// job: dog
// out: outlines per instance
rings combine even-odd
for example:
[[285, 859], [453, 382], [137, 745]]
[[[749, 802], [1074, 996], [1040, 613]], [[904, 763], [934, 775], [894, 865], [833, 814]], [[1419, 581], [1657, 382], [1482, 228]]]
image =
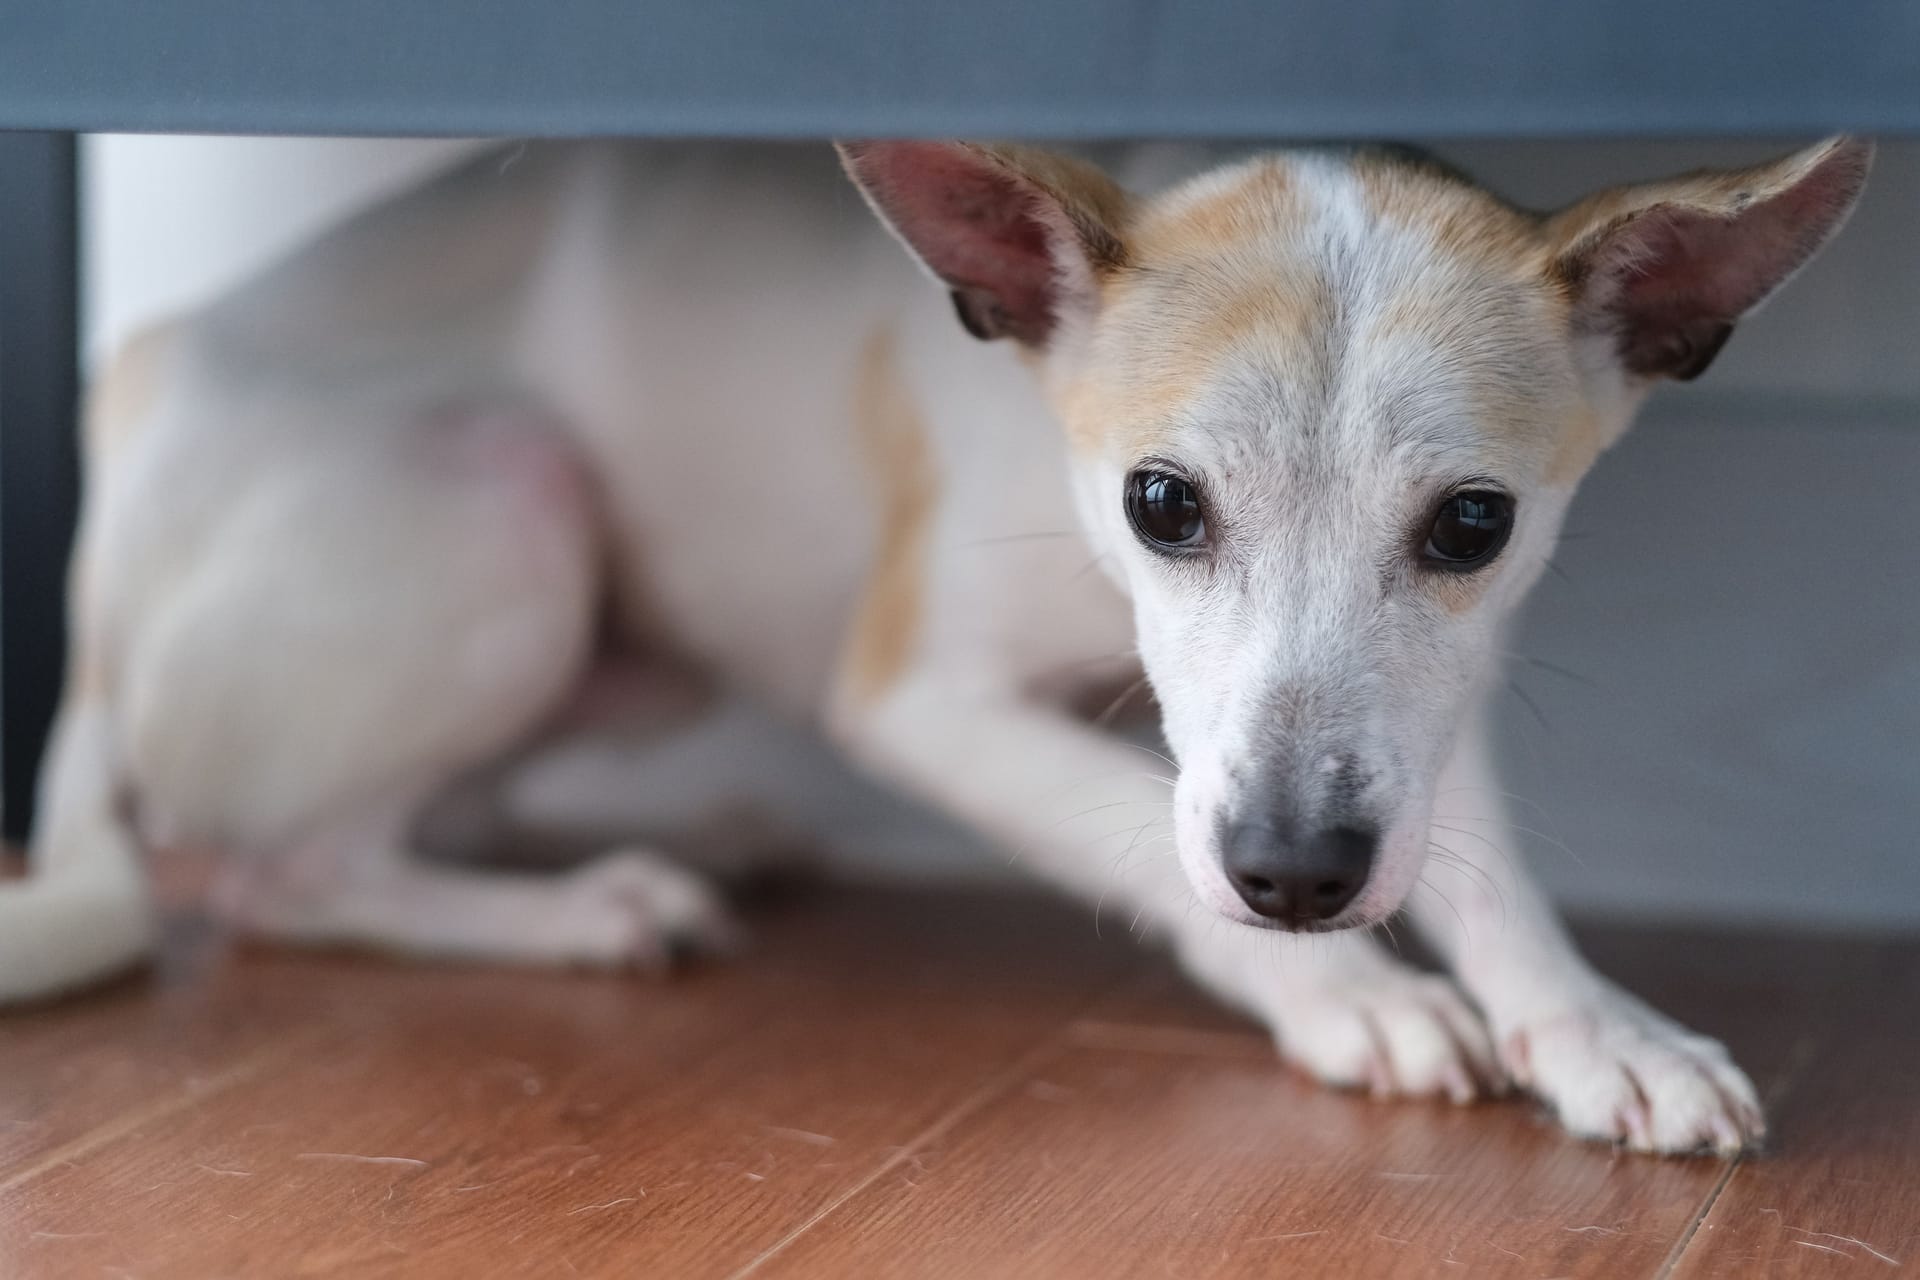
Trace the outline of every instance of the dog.
[[[879, 139], [824, 151], [556, 143], [487, 157], [355, 220], [197, 314], [133, 341], [93, 393], [84, 426], [88, 484], [71, 588], [71, 674], [50, 746], [29, 877], [0, 887], [0, 995], [17, 1000], [61, 992], [138, 962], [155, 944], [144, 850], [203, 844], [226, 854], [213, 903], [240, 930], [473, 961], [615, 966], [728, 947], [735, 931], [708, 875], [629, 838], [563, 874], [508, 873], [423, 854], [495, 843], [552, 797], [642, 793], [667, 823], [724, 808], [726, 759], [674, 772], [707, 720], [740, 703], [818, 727], [864, 770], [998, 842], [1024, 867], [1166, 941], [1197, 982], [1270, 1028], [1284, 1056], [1330, 1084], [1464, 1102], [1514, 1085], [1533, 1091], [1574, 1134], [1656, 1153], [1742, 1150], [1765, 1132], [1756, 1091], [1718, 1043], [1678, 1026], [1590, 969], [1498, 834], [1506, 820], [1480, 710], [1509, 617], [1548, 559], [1574, 488], [1658, 381], [1702, 374], [1734, 327], [1838, 231], [1867, 178], [1871, 146], [1839, 137], [1760, 166], [1609, 190], [1547, 215], [1519, 210], [1422, 154], [1385, 148], [1288, 150], [1215, 166], [1146, 195], [1083, 159], [1015, 146]], [[1167, 753], [1132, 744], [1072, 710], [1089, 688], [1139, 669], [1152, 687]], [[1419, 972], [1385, 952], [1370, 929], [1404, 911], [1452, 975]]]

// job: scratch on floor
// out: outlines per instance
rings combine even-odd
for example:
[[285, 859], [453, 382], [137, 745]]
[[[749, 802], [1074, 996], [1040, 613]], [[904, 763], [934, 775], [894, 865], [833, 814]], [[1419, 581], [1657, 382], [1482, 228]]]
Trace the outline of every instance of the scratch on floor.
[[763, 1126], [764, 1131], [771, 1135], [787, 1138], [819, 1146], [832, 1146], [838, 1141], [833, 1137], [815, 1132], [800, 1129], [775, 1126]]
[[1026, 1078], [1030, 1078], [1036, 1066], [1060, 1052], [1070, 1033], [1055, 1033], [1040, 1040], [956, 1104], [952, 1106], [862, 1178], [845, 1188], [730, 1275], [730, 1280], [741, 1280], [758, 1270], [812, 1228], [903, 1164], [908, 1154], [924, 1150], [997, 1099], [1002, 1098]]
[[645, 1196], [645, 1192], [643, 1188], [637, 1195], [618, 1198], [602, 1203], [584, 1205], [568, 1211], [568, 1216], [573, 1216], [584, 1213], [608, 1209], [622, 1205], [636, 1202]]
[[430, 1167], [429, 1161], [408, 1157], [329, 1152], [303, 1152], [295, 1156], [298, 1160], [320, 1160], [383, 1165], [399, 1165], [424, 1169]]
[[1901, 1265], [1899, 1260], [1883, 1252], [1861, 1239], [1827, 1232], [1819, 1232], [1785, 1225], [1785, 1230], [1798, 1234], [1833, 1240], [1856, 1246], [1889, 1265], [1897, 1267]]
[[147, 1106], [135, 1108], [43, 1154], [30, 1163], [0, 1176], [0, 1192], [12, 1189], [49, 1170], [76, 1163], [81, 1158], [144, 1127], [180, 1111], [202, 1104], [221, 1092], [258, 1076], [284, 1058], [291, 1058], [323, 1034], [318, 1030], [301, 1035], [291, 1035], [245, 1056], [224, 1071], [200, 1079], [191, 1087], [181, 1089]]

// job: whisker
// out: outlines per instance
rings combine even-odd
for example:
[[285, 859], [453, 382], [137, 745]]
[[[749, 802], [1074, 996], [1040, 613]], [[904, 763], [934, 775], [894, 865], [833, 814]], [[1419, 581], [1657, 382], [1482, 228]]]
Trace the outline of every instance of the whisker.
[[1039, 803], [1049, 805], [1092, 783], [1125, 778], [1144, 778], [1170, 786], [1174, 785], [1174, 780], [1159, 774], [1132, 770], [1116, 770], [1083, 776], [1049, 791], [1038, 798]]
[[[1097, 845], [1118, 836], [1132, 833], [1136, 841], [1150, 827], [1155, 823], [1171, 821], [1171, 815], [1157, 815], [1140, 824], [1124, 826], [1104, 833], [1087, 841], [1088, 845]], [[1132, 847], [1131, 842], [1113, 861], [1113, 865], [1117, 866], [1119, 862]]]
[[1072, 670], [1081, 667], [1126, 660], [1138, 661], [1138, 653], [1137, 646], [1123, 650], [1063, 661], [1056, 664], [1051, 664], [1051, 670], [1058, 671]]
[[1504, 928], [1508, 917], [1508, 904], [1502, 887], [1487, 871], [1443, 845], [1430, 841], [1429, 852], [1437, 865], [1453, 870], [1471, 882], [1477, 882], [1498, 905], [1501, 912], [1502, 927]]
[[[1156, 806], [1170, 809], [1174, 806], [1172, 801], [1140, 800], [1119, 800], [1093, 806], [1060, 818], [1026, 840], [1008, 857], [1006, 865], [1011, 866], [1059, 828], [1067, 824], [1095, 813], [1119, 807], [1142, 806]], [[1075, 847], [1084, 847], [1084, 842]]]
[[1179, 764], [1163, 753], [1138, 743], [1127, 741], [1120, 741], [1118, 745], [1144, 752], [1164, 762], [1175, 770], [1179, 770]]
[[1109, 558], [1109, 553], [1103, 552], [1095, 557], [1067, 580], [1069, 585], [1077, 582], [1095, 569], [1105, 560]]
[[[1447, 825], [1437, 820], [1429, 820], [1429, 830], [1440, 830], [1474, 839], [1493, 853], [1497, 855], [1511, 867], [1512, 863], [1511, 856], [1504, 848], [1487, 837], [1477, 832]], [[1466, 862], [1466, 857], [1456, 851], [1448, 851]], [[1429, 845], [1438, 844], [1429, 833]]]
[[1486, 889], [1489, 895], [1503, 900], [1503, 889], [1487, 870], [1454, 850], [1429, 837], [1429, 853], [1438, 863], [1456, 870], [1464, 876], [1471, 877]]
[[1553, 819], [1546, 809], [1536, 801], [1517, 793], [1494, 787], [1477, 784], [1461, 784], [1438, 794], [1442, 797], [1468, 791], [1482, 792], [1510, 800], [1528, 807], [1538, 814], [1544, 822], [1552, 825]]
[[1512, 661], [1516, 661], [1590, 688], [1600, 688], [1599, 682], [1574, 670], [1532, 655], [1503, 650], [1502, 656]]
[[[1155, 816], [1140, 824], [1133, 832], [1133, 838], [1109, 866], [1107, 880], [1096, 900], [1094, 915], [1095, 937], [1101, 937], [1101, 913], [1107, 894], [1120, 877], [1122, 865], [1143, 834], [1155, 822], [1167, 819]], [[1098, 838], [1103, 840], [1125, 832], [1126, 827]]]
[[[1513, 822], [1508, 819], [1495, 819], [1467, 816], [1454, 816], [1444, 820], [1449, 821], [1498, 822], [1514, 831], [1533, 836], [1546, 841], [1575, 860], [1581, 867], [1586, 865], [1585, 859], [1568, 845], [1565, 841], [1545, 832]], [[1475, 834], [1457, 828], [1443, 827], [1441, 829], [1461, 834]]]
[[1106, 728], [1118, 713], [1148, 682], [1148, 677], [1144, 674], [1128, 685], [1092, 722], [1097, 727]]
[[1536, 702], [1519, 684], [1509, 678], [1503, 681], [1508, 690], [1530, 711], [1543, 730], [1551, 734], [1552, 727]]
[[1465, 923], [1464, 918], [1452, 901], [1432, 883], [1426, 879], [1424, 873], [1416, 882], [1416, 887], [1431, 893], [1441, 901], [1455, 916], [1459, 926], [1462, 938], [1466, 937], [1469, 932]]
[[954, 550], [964, 550], [987, 546], [1055, 538], [1071, 538], [1081, 536], [1077, 530], [1058, 530], [1054, 531], [1038, 531], [994, 536], [975, 539], [953, 545]]

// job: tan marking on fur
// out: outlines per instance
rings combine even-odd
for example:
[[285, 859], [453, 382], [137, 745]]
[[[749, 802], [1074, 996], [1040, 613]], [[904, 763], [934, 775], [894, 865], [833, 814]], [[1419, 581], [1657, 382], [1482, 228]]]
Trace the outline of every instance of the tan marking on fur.
[[1209, 260], [1234, 245], [1279, 234], [1301, 218], [1301, 198], [1285, 165], [1275, 158], [1265, 158], [1248, 163], [1228, 182], [1146, 206], [1129, 231], [1134, 251], [1142, 263], [1163, 267]]
[[[1055, 406], [1075, 450], [1146, 457], [1163, 449], [1178, 410], [1231, 354], [1251, 348], [1289, 350], [1311, 342], [1329, 307], [1324, 281], [1301, 274], [1288, 257], [1271, 252], [1304, 214], [1286, 166], [1275, 160], [1260, 160], [1213, 187], [1164, 199], [1141, 209], [1129, 230], [1129, 269], [1113, 272], [1102, 282], [1102, 333], [1093, 357], [1074, 384], [1057, 396]], [[1103, 358], [1102, 351], [1123, 352], [1124, 358]]]
[[[1486, 193], [1449, 177], [1424, 174], [1416, 167], [1377, 162], [1364, 168], [1372, 198], [1396, 217], [1412, 219], [1433, 230], [1438, 245], [1483, 269], [1504, 270], [1520, 283], [1545, 282], [1547, 305], [1540, 322], [1547, 331], [1570, 334], [1576, 326], [1575, 300], [1592, 252], [1618, 229], [1652, 208], [1672, 204], [1724, 219], [1784, 194], [1822, 164], [1838, 162], [1865, 169], [1869, 152], [1862, 145], [1840, 138], [1773, 162], [1733, 171], [1704, 170], [1661, 181], [1613, 188], [1592, 195], [1552, 215], [1538, 217], [1512, 209]], [[1575, 485], [1609, 444], [1606, 422], [1587, 405], [1576, 405], [1559, 417], [1542, 474], [1543, 483], [1559, 487]], [[1518, 444], [1539, 433], [1542, 423], [1490, 407], [1483, 417], [1488, 429]]]
[[[1478, 377], [1473, 392], [1477, 426], [1506, 451], [1542, 460], [1547, 484], [1573, 483], [1600, 452], [1600, 424], [1584, 407], [1569, 409], [1578, 399], [1577, 377], [1569, 367], [1558, 396], [1542, 378], [1550, 371], [1541, 359], [1554, 355], [1572, 329], [1571, 301], [1554, 276], [1555, 250], [1542, 217], [1510, 205], [1460, 175], [1421, 158], [1388, 151], [1366, 151], [1355, 156], [1354, 171], [1369, 209], [1384, 221], [1423, 233], [1434, 247], [1441, 270], [1395, 299], [1372, 329], [1373, 340], [1410, 334], [1443, 350], [1471, 319], [1489, 376]], [[1508, 323], [1503, 345], [1486, 312], [1488, 299], [1499, 299]], [[1448, 597], [1471, 601], [1479, 596], [1457, 582], [1447, 589]], [[1511, 359], [1510, 369], [1500, 370], [1502, 359]]]
[[96, 465], [116, 453], [130, 440], [156, 403], [167, 360], [178, 343], [179, 329], [177, 322], [164, 322], [139, 331], [119, 349], [103, 375], [88, 388], [83, 413], [83, 440], [90, 463]]
[[1541, 279], [1551, 258], [1539, 217], [1516, 208], [1435, 163], [1386, 151], [1363, 151], [1356, 154], [1351, 165], [1369, 210], [1388, 223], [1426, 230], [1439, 250], [1457, 263], [1492, 272], [1516, 281]]
[[1000, 164], [1053, 197], [1073, 225], [1096, 274], [1104, 275], [1126, 264], [1129, 257], [1126, 234], [1132, 214], [1132, 198], [1100, 168], [1074, 157], [1016, 144], [972, 144]]
[[1427, 575], [1431, 593], [1447, 612], [1456, 616], [1469, 612], [1480, 602], [1492, 580], [1491, 573], [1458, 573], [1436, 572]]
[[97, 615], [97, 592], [92, 585], [93, 560], [83, 526], [82, 536], [78, 539], [67, 571], [65, 589], [69, 621], [68, 667], [63, 684], [62, 706], [73, 706], [107, 701], [112, 687], [112, 676]]
[[[1164, 442], [1171, 438], [1169, 417], [1155, 412], [1166, 405], [1151, 397], [1129, 399], [1096, 371], [1074, 381], [1052, 399], [1055, 412], [1064, 429], [1070, 449], [1079, 454], [1098, 455], [1110, 451], [1129, 458], [1156, 456]], [[1171, 403], [1173, 388], [1169, 386], [1167, 403]]]
[[1590, 407], [1583, 406], [1568, 416], [1566, 423], [1558, 435], [1554, 452], [1549, 459], [1542, 475], [1542, 483], [1555, 488], [1571, 488], [1583, 477], [1606, 446], [1602, 417]]
[[[1243, 352], [1299, 363], [1324, 359], [1319, 343], [1338, 310], [1310, 252], [1288, 252], [1288, 241], [1311, 210], [1287, 161], [1269, 157], [1141, 206], [1128, 231], [1131, 266], [1102, 282], [1102, 314], [1092, 358], [1053, 399], [1075, 451], [1138, 458], [1165, 451], [1178, 414], [1226, 361]], [[1538, 216], [1516, 208], [1437, 165], [1395, 152], [1361, 151], [1350, 168], [1367, 208], [1384, 223], [1406, 229], [1431, 243], [1435, 270], [1421, 275], [1371, 319], [1365, 341], [1409, 340], [1442, 350], [1469, 337], [1477, 346], [1475, 359], [1459, 367], [1480, 370], [1469, 389], [1480, 428], [1507, 452], [1560, 474], [1578, 473], [1598, 450], [1583, 417], [1565, 412], [1578, 393], [1571, 368], [1560, 399], [1542, 383], [1540, 362], [1571, 329], [1571, 302], [1552, 280], [1553, 247]], [[1492, 323], [1491, 304], [1505, 317], [1506, 337]]]
[[855, 426], [881, 502], [879, 550], [849, 631], [841, 667], [839, 686], [855, 702], [871, 702], [896, 681], [911, 657], [921, 624], [927, 537], [936, 491], [926, 428], [898, 371], [891, 334], [882, 330], [869, 340], [861, 355], [855, 401]]

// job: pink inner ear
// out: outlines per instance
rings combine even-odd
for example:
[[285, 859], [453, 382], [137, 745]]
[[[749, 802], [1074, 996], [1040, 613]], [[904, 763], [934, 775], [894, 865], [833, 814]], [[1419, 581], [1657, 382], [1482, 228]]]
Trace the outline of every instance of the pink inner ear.
[[1796, 222], [1771, 207], [1792, 199], [1787, 195], [1733, 220], [1677, 209], [1656, 209], [1642, 216], [1625, 235], [1630, 238], [1619, 296], [1626, 305], [1658, 307], [1677, 304], [1731, 321], [1764, 298], [1817, 247], [1818, 237], [1805, 243]]
[[890, 142], [863, 144], [848, 148], [853, 168], [883, 212], [935, 274], [961, 294], [986, 300], [988, 336], [1008, 335], [1030, 342], [1041, 342], [1054, 324], [1055, 272], [1048, 228], [1041, 216], [1046, 195], [981, 152], [951, 143]]
[[1739, 319], [1810, 258], [1848, 208], [1858, 184], [1837, 183], [1818, 171], [1782, 193], [1727, 216], [1676, 204], [1656, 206], [1633, 218], [1606, 240], [1593, 267], [1620, 338], [1622, 360], [1634, 373], [1689, 378], [1704, 370]]

